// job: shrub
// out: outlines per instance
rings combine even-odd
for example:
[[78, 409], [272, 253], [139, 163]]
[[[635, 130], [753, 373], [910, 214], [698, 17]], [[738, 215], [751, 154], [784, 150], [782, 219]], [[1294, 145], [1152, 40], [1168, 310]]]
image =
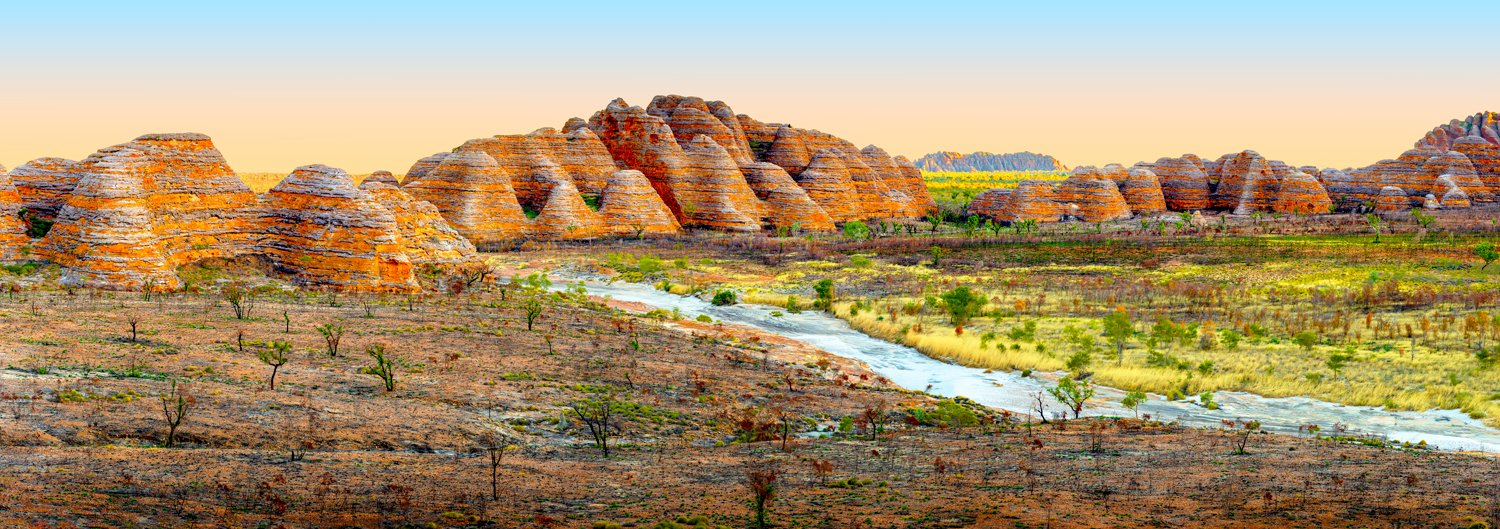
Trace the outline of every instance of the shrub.
[[733, 290], [719, 290], [713, 297], [711, 303], [716, 306], [722, 306], [733, 305], [737, 303], [737, 296]]

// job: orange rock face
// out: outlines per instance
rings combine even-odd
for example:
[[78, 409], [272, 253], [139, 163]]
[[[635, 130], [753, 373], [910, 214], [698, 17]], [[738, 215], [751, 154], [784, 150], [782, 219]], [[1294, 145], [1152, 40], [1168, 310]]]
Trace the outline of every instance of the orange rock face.
[[[672, 95], [668, 96], [656, 96], [648, 106], [645, 112], [663, 119], [672, 131], [677, 142], [685, 148], [700, 135], [705, 136], [724, 148], [737, 165], [743, 165], [754, 161], [748, 142], [737, 120], [722, 119], [714, 114], [709, 105], [702, 98]], [[714, 102], [722, 109], [720, 113], [727, 113], [731, 118], [734, 114], [721, 102]], [[730, 123], [734, 123], [734, 128], [730, 128]]]
[[1300, 171], [1293, 171], [1279, 182], [1275, 201], [1272, 206], [1272, 210], [1279, 213], [1298, 214], [1304, 215], [1328, 213], [1332, 202], [1327, 192], [1321, 183], [1314, 177]]
[[619, 236], [669, 235], [679, 233], [682, 228], [674, 215], [652, 188], [643, 173], [633, 170], [623, 170], [615, 173], [610, 179], [603, 192], [599, 211], [608, 234]]
[[824, 150], [819, 152], [796, 178], [796, 182], [817, 205], [835, 222], [844, 222], [864, 219], [864, 209], [857, 203], [858, 197], [842, 157], [836, 151]]
[[1133, 213], [1140, 215], [1160, 213], [1166, 210], [1164, 194], [1157, 176], [1154, 172], [1143, 167], [1134, 167], [1126, 171], [1124, 177], [1117, 182], [1120, 191]]
[[1209, 208], [1209, 187], [1207, 177], [1202, 170], [1202, 161], [1192, 154], [1177, 158], [1159, 158], [1152, 166], [1152, 170], [1158, 177], [1166, 207], [1173, 211], [1195, 211]]
[[177, 266], [209, 258], [227, 257], [255, 251], [259, 239], [254, 193], [234, 174], [208, 137], [198, 134], [156, 134], [142, 136], [129, 143], [100, 150], [77, 165], [83, 174], [57, 214], [56, 223], [38, 245], [43, 255], [64, 266], [63, 282], [92, 286], [135, 288], [172, 288], [180, 285], [175, 273]]
[[414, 199], [426, 201], [434, 205], [443, 217], [461, 234], [477, 247], [493, 246], [520, 238], [527, 232], [527, 220], [511, 186], [510, 178], [490, 155], [476, 150], [462, 150], [448, 156], [426, 176], [404, 187]]
[[1451, 151], [1431, 157], [1423, 164], [1422, 169], [1426, 175], [1435, 175], [1430, 189], [1432, 193], [1440, 195], [1447, 192], [1448, 184], [1436, 181], [1443, 176], [1448, 176], [1452, 183], [1462, 188], [1464, 192], [1474, 199], [1485, 202], [1492, 202], [1494, 198], [1485, 184], [1481, 181], [1475, 168], [1468, 157], [1460, 153]]
[[698, 136], [685, 150], [684, 176], [674, 191], [687, 224], [725, 231], [753, 232], [761, 230], [762, 205], [726, 150], [706, 136]]
[[17, 167], [9, 173], [24, 208], [44, 218], [53, 218], [76, 186], [81, 175], [78, 171], [77, 162], [65, 159], [48, 157], [36, 159]]
[[1271, 211], [1275, 202], [1277, 187], [1277, 178], [1270, 164], [1256, 152], [1247, 150], [1226, 158], [1217, 171], [1219, 178], [1218, 184], [1211, 196], [1211, 206], [1215, 209], [1226, 209], [1240, 215], [1245, 215], [1258, 211]]
[[904, 191], [911, 199], [911, 214], [918, 216], [924, 216], [939, 208], [931, 196], [920, 169], [910, 160], [903, 156], [897, 156], [893, 159], [900, 173], [898, 180], [900, 184], [892, 186]]
[[1380, 190], [1373, 202], [1375, 211], [1383, 213], [1389, 213], [1407, 211], [1413, 207], [1413, 202], [1404, 189], [1394, 186], [1384, 186]]
[[391, 183], [394, 179], [368, 178], [358, 187], [370, 195], [396, 218], [398, 242], [413, 265], [436, 264], [459, 264], [479, 261], [475, 247], [446, 221], [436, 207], [429, 202], [416, 200], [406, 192]]
[[401, 185], [404, 186], [421, 179], [427, 175], [430, 171], [438, 166], [451, 152], [440, 152], [420, 159], [410, 168], [401, 180]]
[[562, 133], [550, 128], [543, 128], [524, 135], [498, 135], [493, 137], [471, 140], [460, 146], [458, 150], [476, 150], [490, 155], [511, 178], [513, 188], [521, 204], [538, 210], [550, 195], [551, 185], [562, 180], [571, 181], [585, 195], [597, 198], [616, 168], [605, 146], [593, 132], [585, 128]]
[[23, 204], [15, 187], [12, 183], [9, 174], [4, 167], [0, 165], [0, 262], [16, 262], [29, 258], [22, 249], [31, 243], [27, 233], [27, 227], [20, 217], [18, 212], [23, 208]]
[[1475, 170], [1478, 177], [1489, 193], [1493, 195], [1500, 195], [1500, 148], [1478, 136], [1465, 136], [1452, 141], [1452, 150], [1463, 155], [1468, 158]]
[[998, 212], [992, 217], [999, 221], [1014, 222], [1025, 220], [1034, 220], [1040, 222], [1055, 222], [1060, 220], [1063, 214], [1063, 209], [1057, 189], [1053, 184], [1045, 181], [1022, 181], [1018, 185], [1000, 205]]
[[399, 186], [400, 185], [398, 181], [390, 171], [378, 170], [371, 173], [361, 184], [373, 182], [376, 183], [381, 183], [393, 186]]
[[539, 238], [548, 239], [582, 239], [598, 237], [606, 232], [603, 218], [586, 204], [577, 188], [570, 181], [562, 181], [552, 187], [548, 198], [539, 214], [531, 225], [531, 234]]
[[994, 220], [1005, 220], [1002, 216], [1012, 193], [1012, 189], [1001, 189], [997, 188], [985, 191], [974, 197], [967, 207], [967, 212]]
[[1086, 166], [1075, 169], [1070, 177], [1058, 185], [1057, 198], [1059, 203], [1076, 205], [1080, 219], [1086, 222], [1102, 222], [1130, 218], [1132, 214], [1129, 206], [1114, 181], [1102, 176], [1098, 169]]
[[321, 165], [311, 165], [298, 168], [269, 191], [262, 199], [265, 239], [260, 252], [268, 256], [277, 269], [302, 283], [334, 286], [345, 290], [386, 291], [411, 291], [417, 288], [411, 259], [406, 252], [396, 217], [369, 193], [356, 187], [349, 175], [342, 170]]
[[814, 232], [832, 232], [835, 228], [833, 220], [784, 169], [768, 162], [753, 162], [741, 167], [747, 182], [760, 200], [764, 203], [768, 222], [775, 227], [789, 227], [796, 226], [805, 231]]

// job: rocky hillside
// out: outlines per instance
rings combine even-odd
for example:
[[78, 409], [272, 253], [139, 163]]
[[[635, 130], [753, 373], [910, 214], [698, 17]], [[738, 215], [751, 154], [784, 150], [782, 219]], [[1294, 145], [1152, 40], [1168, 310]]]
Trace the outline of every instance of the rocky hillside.
[[[1293, 214], [1324, 214], [1336, 211], [1400, 212], [1414, 208], [1459, 209], [1496, 201], [1500, 194], [1500, 130], [1495, 113], [1485, 112], [1436, 128], [1402, 155], [1358, 169], [1322, 169], [1270, 160], [1251, 150], [1225, 154], [1210, 162], [1192, 154], [1137, 163], [1128, 169], [1117, 164], [1076, 168], [1069, 179], [1056, 186], [1046, 182], [1025, 182], [1014, 191], [990, 191], [970, 205], [971, 212], [1001, 221], [1078, 219], [1092, 222], [1153, 213], [1212, 210], [1246, 216], [1258, 212]], [[1130, 211], [1118, 209], [1122, 198]]]
[[977, 152], [966, 154], [948, 151], [926, 154], [914, 162], [922, 171], [950, 171], [957, 172], [986, 171], [1067, 170], [1066, 166], [1052, 156], [1028, 152], [1007, 153], [1001, 154], [985, 152]]

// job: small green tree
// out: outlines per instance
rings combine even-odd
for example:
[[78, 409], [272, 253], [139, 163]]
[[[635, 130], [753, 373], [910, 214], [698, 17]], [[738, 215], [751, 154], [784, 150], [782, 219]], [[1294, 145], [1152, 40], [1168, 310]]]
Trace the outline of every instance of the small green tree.
[[987, 298], [974, 292], [966, 286], [959, 286], [942, 294], [941, 297], [945, 308], [949, 313], [951, 322], [955, 325], [955, 334], [962, 334], [963, 328], [975, 315], [979, 313], [987, 302]]
[[289, 354], [292, 349], [292, 343], [281, 341], [271, 341], [268, 347], [260, 349], [257, 354], [258, 359], [263, 363], [273, 368], [269, 380], [269, 390], [274, 391], [276, 387], [276, 379], [279, 369], [289, 361]]
[[938, 245], [934, 245], [929, 248], [929, 252], [933, 259], [932, 262], [932, 266], [936, 267], [940, 265], [941, 258], [946, 254], [946, 249]]
[[1134, 333], [1134, 328], [1129, 313], [1120, 308], [1103, 318], [1104, 334], [1116, 348], [1117, 365], [1123, 365], [1124, 349], [1130, 338]]
[[1132, 411], [1137, 418], [1139, 418], [1139, 412], [1137, 408], [1147, 400], [1147, 395], [1141, 391], [1129, 391], [1122, 399], [1121, 404]]
[[1326, 362], [1327, 368], [1334, 373], [1335, 377], [1339, 377], [1342, 371], [1347, 365], [1351, 358], [1350, 355], [1340, 352], [1332, 353]]
[[344, 328], [341, 322], [336, 321], [319, 326], [316, 329], [325, 340], [326, 350], [330, 357], [337, 357], [341, 340], [344, 333]]
[[1484, 270], [1494, 261], [1500, 258], [1500, 251], [1497, 251], [1496, 246], [1492, 243], [1487, 242], [1476, 245], [1472, 250], [1475, 256], [1481, 259], [1484, 263], [1479, 270]]
[[375, 361], [375, 365], [365, 368], [364, 372], [377, 377], [382, 381], [385, 391], [390, 392], [396, 388], [395, 358], [387, 353], [386, 347], [382, 344], [372, 344], [366, 350], [366, 354]]
[[1373, 233], [1375, 237], [1373, 242], [1380, 243], [1380, 236], [1382, 225], [1382, 219], [1377, 213], [1370, 213], [1366, 215], [1367, 225]]
[[1076, 380], [1071, 377], [1066, 377], [1059, 380], [1055, 386], [1047, 389], [1048, 393], [1059, 402], [1066, 406], [1073, 414], [1074, 420], [1079, 418], [1088, 400], [1095, 395], [1095, 390], [1087, 380]]
[[1317, 344], [1318, 338], [1316, 334], [1309, 330], [1304, 330], [1293, 336], [1293, 342], [1297, 345], [1303, 348], [1304, 352], [1311, 352], [1313, 346]]
[[535, 321], [543, 313], [543, 303], [539, 296], [533, 295], [526, 298], [522, 303], [522, 307], [526, 322], [528, 331], [533, 330]]
[[737, 303], [737, 297], [734, 291], [730, 290], [720, 290], [713, 296], [711, 303], [716, 306], [722, 306], [733, 305]]
[[850, 240], [859, 241], [869, 238], [870, 234], [870, 229], [864, 222], [856, 220], [845, 222], [842, 228], [843, 235]]
[[813, 288], [816, 296], [814, 308], [826, 311], [831, 310], [835, 297], [834, 283], [832, 279], [826, 278], [814, 283]]

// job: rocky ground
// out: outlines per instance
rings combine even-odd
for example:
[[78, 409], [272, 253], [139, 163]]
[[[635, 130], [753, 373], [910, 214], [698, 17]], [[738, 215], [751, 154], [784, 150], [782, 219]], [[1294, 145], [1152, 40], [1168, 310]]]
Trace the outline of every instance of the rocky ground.
[[[1132, 419], [1026, 425], [1023, 419], [891, 387], [859, 365], [796, 344], [715, 323], [642, 316], [650, 307], [612, 305], [583, 295], [489, 287], [455, 295], [361, 297], [261, 288], [243, 320], [222, 292], [158, 297], [54, 288], [46, 279], [0, 300], [0, 466], [0, 522], [9, 527], [678, 527], [661, 522], [749, 527], [749, 472], [777, 472], [769, 520], [778, 527], [794, 527], [1463, 526], [1494, 518], [1497, 470], [1490, 457], [1374, 448], [1298, 437], [1242, 433], [1244, 429], [1194, 430]], [[613, 400], [609, 457], [601, 454], [573, 407]], [[394, 357], [395, 388], [386, 392], [366, 351], [379, 343]], [[292, 344], [273, 391], [260, 353], [275, 353], [274, 341]], [[170, 449], [164, 409], [175, 412], [174, 381], [188, 409]], [[337, 355], [330, 355], [322, 328], [343, 327]], [[527, 307], [538, 313], [528, 331]], [[1243, 437], [1247, 454], [1233, 454]]]

